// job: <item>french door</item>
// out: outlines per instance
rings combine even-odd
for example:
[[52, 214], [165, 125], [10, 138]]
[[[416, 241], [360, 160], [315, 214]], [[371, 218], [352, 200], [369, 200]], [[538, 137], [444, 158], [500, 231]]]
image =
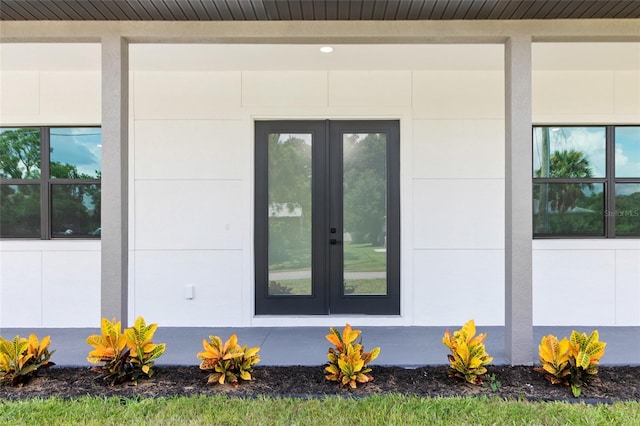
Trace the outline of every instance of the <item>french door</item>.
[[256, 121], [255, 130], [255, 314], [399, 314], [400, 257], [399, 184], [399, 121], [344, 121]]

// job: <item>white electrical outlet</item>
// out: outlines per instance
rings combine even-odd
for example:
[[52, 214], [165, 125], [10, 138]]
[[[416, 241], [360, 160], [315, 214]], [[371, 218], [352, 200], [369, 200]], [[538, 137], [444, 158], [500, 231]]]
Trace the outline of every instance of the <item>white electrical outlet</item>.
[[194, 285], [188, 284], [190, 285], [185, 285], [184, 292], [185, 298], [190, 300], [194, 298]]

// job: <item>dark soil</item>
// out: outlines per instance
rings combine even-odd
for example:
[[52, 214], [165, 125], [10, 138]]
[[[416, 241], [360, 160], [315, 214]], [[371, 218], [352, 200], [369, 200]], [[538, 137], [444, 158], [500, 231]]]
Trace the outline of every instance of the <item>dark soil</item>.
[[[374, 381], [360, 385], [355, 390], [342, 388], [335, 382], [329, 382], [324, 377], [323, 366], [256, 367], [254, 371], [255, 381], [242, 382], [237, 386], [229, 385], [210, 385], [206, 383], [207, 374], [196, 366], [184, 367], [157, 367], [155, 375], [150, 379], [142, 380], [135, 386], [128, 384], [111, 386], [97, 379], [97, 373], [87, 368], [52, 368], [43, 370], [38, 376], [22, 387], [0, 386], [0, 399], [44, 398], [48, 397], [75, 398], [88, 395], [110, 397], [133, 398], [146, 398], [221, 394], [233, 396], [252, 397], [256, 395], [310, 397], [333, 395], [361, 397], [376, 394], [403, 394], [427, 397], [462, 396], [494, 396], [510, 399], [553, 400], [574, 400], [569, 389], [559, 385], [552, 385], [538, 372], [527, 366], [490, 366], [488, 373], [502, 384], [494, 391], [488, 387], [470, 385], [447, 377], [448, 366], [432, 366], [410, 369], [372, 365]], [[640, 367], [600, 367], [597, 380], [583, 389], [581, 398], [606, 402], [616, 400], [640, 400]], [[489, 385], [490, 380], [485, 380], [485, 385]]]

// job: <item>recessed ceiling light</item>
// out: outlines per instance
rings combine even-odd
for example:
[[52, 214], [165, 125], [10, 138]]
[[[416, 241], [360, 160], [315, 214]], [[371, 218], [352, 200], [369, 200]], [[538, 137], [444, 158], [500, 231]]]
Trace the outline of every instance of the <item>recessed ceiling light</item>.
[[320, 51], [323, 53], [331, 53], [333, 50], [333, 48], [329, 46], [324, 46], [320, 48]]

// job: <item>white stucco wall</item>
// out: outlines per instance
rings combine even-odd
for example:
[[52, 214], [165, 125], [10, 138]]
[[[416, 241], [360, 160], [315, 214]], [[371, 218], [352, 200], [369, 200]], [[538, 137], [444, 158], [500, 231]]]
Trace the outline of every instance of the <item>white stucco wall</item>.
[[[534, 325], [628, 326], [640, 326], [640, 241], [636, 239], [533, 240], [533, 275]], [[543, 124], [640, 124], [640, 43], [578, 43], [538, 43], [533, 47], [533, 122]]]
[[[256, 47], [264, 62], [244, 61], [238, 70], [227, 69], [234, 58], [223, 58], [214, 47], [190, 46], [192, 56], [221, 58], [188, 63], [182, 71], [174, 62], [156, 63], [153, 70], [135, 69], [154, 52], [156, 56], [187, 56], [176, 46], [165, 47], [137, 45], [131, 47], [134, 136], [131, 142], [134, 155], [133, 261], [134, 315], [161, 315], [173, 325], [315, 325], [336, 322], [330, 318], [253, 317], [253, 119], [371, 119], [400, 119], [401, 127], [402, 292], [401, 317], [365, 317], [358, 322], [374, 325], [437, 325], [457, 323], [473, 317], [481, 324], [503, 324], [504, 147], [502, 46], [423, 46], [408, 51], [403, 63], [378, 61], [380, 69], [364, 70], [357, 60], [339, 67], [315, 64], [319, 69], [310, 69], [302, 55], [322, 57], [317, 46], [291, 47], [292, 55], [278, 55], [287, 47]], [[441, 301], [464, 288], [470, 303], [445, 304]], [[475, 70], [468, 54], [483, 58], [483, 69]], [[194, 285], [196, 298], [184, 299], [184, 285]], [[410, 64], [412, 56], [430, 57], [433, 63]], [[336, 48], [358, 56], [358, 46], [341, 46]], [[273, 48], [274, 63], [263, 54]], [[485, 223], [481, 230], [474, 227], [478, 219]]]
[[496, 49], [498, 53], [492, 70], [459, 69], [414, 71], [413, 139], [403, 141], [411, 146], [413, 171], [412, 187], [413, 220], [409, 232], [413, 241], [413, 322], [418, 325], [427, 324], [441, 325], [456, 324], [474, 318], [476, 322], [488, 325], [504, 325], [504, 78], [502, 68], [502, 46], [484, 47], [484, 49]]
[[[76, 241], [0, 240], [0, 327], [79, 327], [94, 326], [100, 322], [100, 241]], [[96, 44], [58, 45], [0, 45], [0, 126], [79, 125], [99, 125], [101, 120], [100, 112], [100, 46]], [[20, 46], [24, 54], [16, 55]]]
[[[399, 119], [401, 123], [401, 317], [359, 317], [361, 325], [455, 325], [472, 318], [480, 325], [504, 324], [504, 89], [502, 45], [338, 46], [332, 56], [320, 56], [316, 46], [279, 46], [135, 45], [130, 46], [130, 319], [139, 315], [165, 326], [333, 325], [335, 319], [323, 317], [253, 317], [253, 119]], [[636, 240], [534, 240], [534, 323], [538, 325], [640, 325], [640, 243]], [[85, 327], [98, 325], [100, 313], [100, 242], [91, 241], [4, 241], [0, 241], [0, 327]], [[597, 45], [534, 44], [533, 105], [534, 123], [640, 123], [640, 43]], [[64, 62], [46, 45], [44, 59], [3, 62], [0, 78], [0, 125], [100, 124], [99, 45], [81, 46]], [[185, 299], [184, 285], [194, 285], [194, 299]], [[27, 299], [34, 309], [26, 316], [23, 309]], [[598, 302], [598, 309], [584, 308]]]

